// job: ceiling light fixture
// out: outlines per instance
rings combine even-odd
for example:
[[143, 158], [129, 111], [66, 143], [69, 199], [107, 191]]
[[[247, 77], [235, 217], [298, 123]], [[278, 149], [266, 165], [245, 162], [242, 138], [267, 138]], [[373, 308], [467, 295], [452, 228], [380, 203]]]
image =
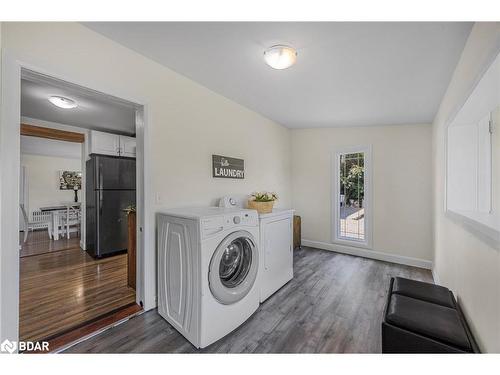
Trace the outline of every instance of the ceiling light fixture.
[[68, 109], [75, 108], [78, 106], [77, 102], [74, 100], [65, 97], [59, 96], [50, 96], [48, 100], [54, 105], [60, 108]]
[[288, 68], [293, 65], [296, 61], [297, 57], [297, 51], [293, 48], [289, 46], [283, 45], [276, 45], [267, 49], [264, 53], [264, 58], [266, 63], [271, 67], [279, 70]]

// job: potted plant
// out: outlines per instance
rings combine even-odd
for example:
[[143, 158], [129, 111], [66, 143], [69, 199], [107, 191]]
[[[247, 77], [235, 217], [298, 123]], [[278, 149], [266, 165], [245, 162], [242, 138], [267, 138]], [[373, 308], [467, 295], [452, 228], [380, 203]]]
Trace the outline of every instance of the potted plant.
[[133, 205], [130, 205], [123, 209], [123, 211], [127, 213], [127, 214], [134, 213], [136, 212], [136, 208], [135, 204], [131, 204]]
[[251, 194], [251, 198], [248, 201], [248, 208], [257, 210], [260, 214], [264, 214], [272, 212], [273, 207], [274, 203], [278, 198], [277, 194], [273, 192], [255, 192]]

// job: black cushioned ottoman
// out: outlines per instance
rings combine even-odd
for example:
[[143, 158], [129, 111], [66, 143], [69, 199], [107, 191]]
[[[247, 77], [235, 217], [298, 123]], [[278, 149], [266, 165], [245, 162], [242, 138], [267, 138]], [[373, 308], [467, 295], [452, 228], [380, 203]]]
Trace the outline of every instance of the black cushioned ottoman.
[[474, 341], [462, 313], [458, 307], [453, 295], [449, 289], [436, 285], [403, 278], [391, 278], [388, 299], [382, 324], [382, 353], [467, 353], [478, 352], [477, 346]]
[[453, 295], [449, 289], [442, 286], [399, 277], [395, 277], [393, 282], [392, 289], [392, 294], [398, 294], [429, 302], [456, 309], [456, 306]]

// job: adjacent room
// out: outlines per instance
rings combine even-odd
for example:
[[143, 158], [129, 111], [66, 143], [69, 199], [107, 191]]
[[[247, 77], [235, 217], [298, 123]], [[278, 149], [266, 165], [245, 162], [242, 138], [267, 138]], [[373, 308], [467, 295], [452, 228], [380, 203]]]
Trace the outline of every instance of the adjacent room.
[[500, 353], [500, 22], [1, 22], [2, 71], [1, 198], [1, 340], [47, 343], [48, 349], [23, 350], [74, 353]]
[[19, 339], [26, 341], [50, 341], [55, 345], [62, 345], [68, 341], [100, 326], [102, 320], [131, 315], [142, 309], [136, 303], [135, 283], [136, 273], [135, 245], [136, 213], [135, 110], [135, 105], [26, 70], [22, 74], [21, 84], [19, 230], [20, 245], [19, 260]]
[[[20, 230], [22, 245], [20, 256], [23, 257], [42, 254], [74, 247], [80, 247], [80, 229], [81, 213], [77, 212], [80, 208], [81, 202], [79, 195], [81, 195], [82, 165], [82, 143], [71, 142], [21, 135], [20, 207], [21, 211], [20, 220]], [[65, 210], [63, 203], [67, 205], [67, 209], [73, 213], [65, 218], [68, 222], [55, 218], [57, 225], [53, 225], [51, 211], [60, 212]]]

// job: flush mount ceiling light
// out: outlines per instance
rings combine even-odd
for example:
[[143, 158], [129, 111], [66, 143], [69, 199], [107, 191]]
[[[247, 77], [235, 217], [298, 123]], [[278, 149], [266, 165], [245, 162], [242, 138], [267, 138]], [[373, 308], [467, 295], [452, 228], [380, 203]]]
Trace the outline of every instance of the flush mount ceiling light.
[[54, 105], [60, 108], [69, 109], [77, 107], [78, 105], [76, 101], [65, 97], [59, 96], [50, 96], [48, 100]]
[[293, 65], [296, 61], [297, 57], [297, 53], [295, 49], [289, 46], [283, 45], [276, 45], [267, 49], [264, 53], [264, 58], [267, 64], [271, 67], [279, 70], [288, 68]]

